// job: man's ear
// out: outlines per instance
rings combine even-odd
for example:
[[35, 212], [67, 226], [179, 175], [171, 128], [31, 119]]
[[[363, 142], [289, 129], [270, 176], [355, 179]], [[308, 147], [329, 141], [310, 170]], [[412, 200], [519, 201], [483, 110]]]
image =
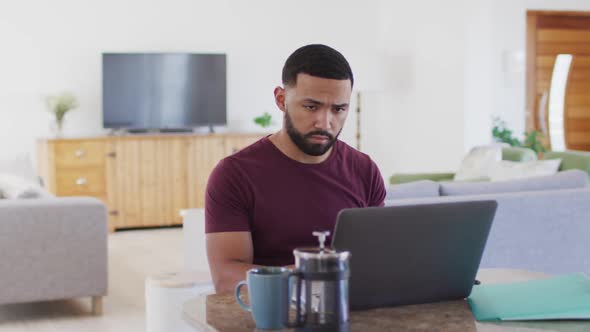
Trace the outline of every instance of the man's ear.
[[286, 111], [286, 104], [285, 89], [279, 86], [277, 86], [274, 90], [275, 103], [280, 110], [284, 112]]

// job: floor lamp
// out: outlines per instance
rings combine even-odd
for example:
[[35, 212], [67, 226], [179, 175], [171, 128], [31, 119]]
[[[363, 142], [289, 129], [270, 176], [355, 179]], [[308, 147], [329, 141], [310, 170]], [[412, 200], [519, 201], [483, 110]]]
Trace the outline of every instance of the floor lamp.
[[[356, 141], [356, 149], [360, 151], [363, 146], [362, 142], [366, 137], [363, 135], [361, 127], [364, 121], [362, 117], [366, 115], [367, 109], [363, 110], [363, 100], [367, 100], [367, 96], [371, 97], [375, 97], [381, 93], [388, 91], [392, 85], [393, 69], [392, 58], [382, 53], [364, 55], [361, 61], [354, 66], [355, 72], [359, 74], [355, 77], [354, 88], [356, 99], [356, 131], [355, 135]], [[369, 106], [375, 104], [371, 102]]]

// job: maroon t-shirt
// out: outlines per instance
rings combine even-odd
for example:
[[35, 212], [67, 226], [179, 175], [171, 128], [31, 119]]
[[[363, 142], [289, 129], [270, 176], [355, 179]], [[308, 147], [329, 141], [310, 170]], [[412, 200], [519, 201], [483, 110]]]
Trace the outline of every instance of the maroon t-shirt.
[[[337, 140], [328, 159], [318, 164], [304, 164], [291, 159], [283, 153], [267, 137], [220, 161], [210, 176], [207, 187], [205, 206], [205, 233], [246, 231], [251, 232], [254, 252], [254, 264], [279, 266], [294, 264], [293, 249], [299, 247], [318, 246], [317, 238], [312, 235], [313, 231], [329, 230], [332, 234], [338, 212], [344, 208], [378, 206], [383, 206], [385, 192], [383, 179], [376, 164], [366, 155]], [[326, 243], [330, 243], [330, 237]]]

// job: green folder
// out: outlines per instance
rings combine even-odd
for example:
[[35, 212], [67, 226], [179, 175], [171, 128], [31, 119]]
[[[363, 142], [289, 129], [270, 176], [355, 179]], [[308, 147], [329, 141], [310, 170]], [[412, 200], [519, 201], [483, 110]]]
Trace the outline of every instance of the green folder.
[[468, 302], [475, 317], [478, 321], [500, 321], [533, 320], [590, 319], [590, 281], [584, 274], [578, 273], [531, 281], [505, 284], [483, 284], [474, 286]]

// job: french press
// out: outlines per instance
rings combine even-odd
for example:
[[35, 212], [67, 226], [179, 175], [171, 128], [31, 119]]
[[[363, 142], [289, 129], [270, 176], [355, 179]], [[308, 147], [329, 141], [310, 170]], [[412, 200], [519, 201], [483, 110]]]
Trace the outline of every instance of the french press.
[[317, 329], [341, 330], [346, 329], [349, 316], [348, 293], [348, 282], [350, 273], [349, 266], [350, 253], [345, 251], [339, 252], [325, 247], [324, 243], [330, 232], [325, 231], [321, 232], [313, 232], [313, 235], [318, 237], [319, 247], [315, 248], [298, 248], [293, 251], [295, 258], [295, 269], [293, 274], [298, 278], [295, 286], [296, 298], [296, 310], [295, 323], [289, 326]]

